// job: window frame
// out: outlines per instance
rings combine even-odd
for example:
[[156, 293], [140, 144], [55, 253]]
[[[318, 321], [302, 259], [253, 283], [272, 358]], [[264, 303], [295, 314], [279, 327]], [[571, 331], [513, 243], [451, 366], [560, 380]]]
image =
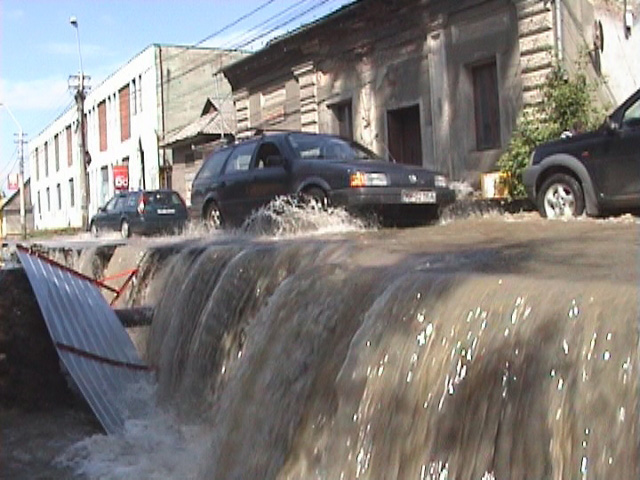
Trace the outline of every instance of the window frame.
[[474, 64], [470, 67], [473, 98], [474, 115], [475, 147], [477, 151], [484, 151], [497, 149], [502, 147], [500, 102], [498, 70], [496, 57]]

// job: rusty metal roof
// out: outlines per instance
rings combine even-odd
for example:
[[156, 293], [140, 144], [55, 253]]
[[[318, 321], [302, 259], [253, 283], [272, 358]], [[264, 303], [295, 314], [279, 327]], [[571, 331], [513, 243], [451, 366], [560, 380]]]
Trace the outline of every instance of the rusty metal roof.
[[142, 362], [129, 336], [115, 314], [91, 279], [52, 261], [38, 254], [19, 247], [18, 254], [35, 294], [46, 324], [62, 362], [107, 433], [116, 433], [122, 431], [126, 419], [131, 417], [131, 404], [130, 397], [136, 386], [151, 379], [151, 372]]

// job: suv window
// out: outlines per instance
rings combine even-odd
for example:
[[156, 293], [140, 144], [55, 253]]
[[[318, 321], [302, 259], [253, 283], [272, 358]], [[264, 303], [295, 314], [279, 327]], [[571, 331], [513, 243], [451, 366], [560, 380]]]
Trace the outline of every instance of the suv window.
[[216, 151], [211, 154], [208, 158], [198, 174], [196, 178], [208, 178], [217, 176], [221, 171], [225, 161], [229, 155], [232, 149], [225, 148], [225, 149]]
[[634, 103], [625, 111], [622, 122], [623, 126], [636, 127], [640, 126], [640, 99]]
[[238, 171], [244, 171], [248, 170], [253, 153], [256, 147], [256, 142], [252, 141], [238, 145], [231, 154], [226, 164], [225, 173], [232, 173]]

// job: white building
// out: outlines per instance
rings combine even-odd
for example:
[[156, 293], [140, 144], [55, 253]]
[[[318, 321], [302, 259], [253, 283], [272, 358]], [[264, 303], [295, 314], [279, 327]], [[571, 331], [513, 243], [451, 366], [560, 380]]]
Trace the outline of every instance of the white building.
[[[132, 190], [171, 187], [172, 152], [160, 146], [165, 137], [182, 128], [199, 117], [205, 100], [212, 97], [231, 99], [230, 87], [221, 75], [213, 76], [225, 64], [233, 60], [240, 54], [215, 49], [151, 45], [87, 94], [84, 106], [86, 121], [86, 148], [91, 160], [87, 168], [90, 195], [89, 217], [115, 193], [113, 166], [128, 166], [128, 188]], [[82, 220], [80, 205], [79, 175], [80, 171], [78, 142], [79, 124], [75, 106], [64, 113], [28, 143], [35, 229], [52, 229], [81, 226]], [[227, 122], [235, 127], [235, 120], [230, 118]]]

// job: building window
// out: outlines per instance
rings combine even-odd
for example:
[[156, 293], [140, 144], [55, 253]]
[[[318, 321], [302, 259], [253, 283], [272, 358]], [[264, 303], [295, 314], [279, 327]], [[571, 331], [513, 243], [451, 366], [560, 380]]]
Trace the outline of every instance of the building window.
[[48, 167], [48, 159], [49, 161], [48, 154], [48, 142], [45, 142], [44, 147], [44, 174], [45, 178], [47, 178], [49, 174]]
[[56, 186], [57, 196], [58, 210], [62, 210], [62, 202], [61, 185], [59, 182]]
[[40, 191], [38, 191], [37, 194], [37, 209], [38, 213], [40, 216], [41, 217], [42, 210], [41, 209], [41, 198]]
[[137, 92], [138, 102], [138, 112], [142, 112], [143, 111], [142, 92], [142, 78], [140, 74], [138, 77], [138, 88]]
[[48, 213], [51, 209], [50, 196], [50, 189], [48, 186], [46, 189], [46, 197], [47, 211]]
[[98, 119], [99, 141], [99, 150], [102, 152], [107, 150], [107, 110], [106, 103], [104, 100], [98, 104]]
[[35, 150], [35, 173], [36, 181], [40, 180], [39, 179], [39, 150], [37, 147]]
[[56, 172], [59, 171], [60, 167], [59, 148], [59, 136], [57, 133], [54, 137], [54, 150], [55, 166]]
[[68, 166], [72, 166], [73, 162], [72, 153], [72, 135], [71, 126], [67, 126], [66, 129], [67, 154], [67, 164]]
[[335, 125], [334, 132], [340, 136], [353, 141], [353, 129], [352, 106], [351, 100], [348, 101], [329, 106], [333, 114], [334, 124]]
[[193, 164], [195, 161], [195, 155], [193, 151], [187, 151], [189, 152], [185, 153], [185, 164]]
[[121, 136], [121, 141], [129, 140], [130, 136], [130, 101], [129, 84], [119, 91], [120, 124]]
[[415, 105], [409, 107], [392, 110], [387, 111], [388, 141], [389, 152], [393, 159], [399, 163], [419, 166], [423, 165], [419, 106]]
[[109, 194], [109, 180], [108, 167], [104, 166], [100, 168], [101, 182], [101, 195], [100, 204], [103, 205], [105, 204]]
[[137, 111], [137, 92], [136, 79], [134, 78], [131, 83], [131, 95], [130, 99], [131, 113], [132, 115], [136, 115]]
[[499, 148], [501, 143], [500, 140], [500, 117], [497, 72], [497, 68], [495, 60], [491, 62], [476, 66], [472, 68], [472, 73], [474, 97], [475, 126], [476, 138], [476, 146], [477, 150], [485, 150]]
[[75, 198], [74, 183], [74, 179], [70, 177], [69, 182], [70, 204], [70, 207], [74, 208], [75, 204]]

